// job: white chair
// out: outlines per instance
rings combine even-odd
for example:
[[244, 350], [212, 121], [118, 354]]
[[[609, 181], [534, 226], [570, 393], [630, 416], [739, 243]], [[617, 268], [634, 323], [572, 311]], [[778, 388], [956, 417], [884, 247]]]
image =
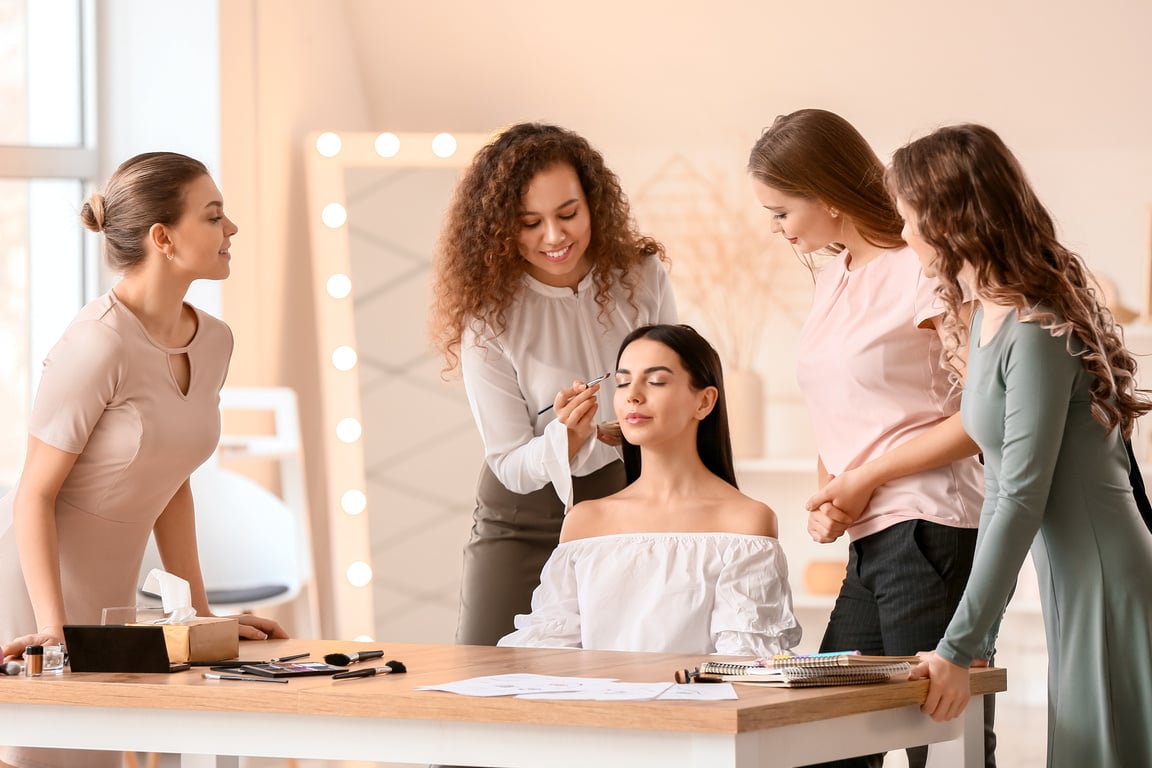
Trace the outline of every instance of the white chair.
[[[313, 568], [312, 545], [303, 474], [297, 405], [294, 392], [286, 388], [225, 388], [221, 393], [221, 410], [272, 411], [274, 426], [273, 435], [222, 435], [218, 455], [197, 470], [190, 479], [195, 502], [198, 548], [210, 606], [217, 615], [252, 612], [272, 606], [291, 604], [292, 622], [285, 622], [290, 633], [298, 637], [319, 637], [320, 628], [319, 606]], [[279, 497], [253, 480], [220, 466], [220, 461], [245, 458], [271, 458], [278, 462], [280, 491]], [[151, 567], [159, 567], [159, 558], [151, 541], [141, 571], [141, 582]]]

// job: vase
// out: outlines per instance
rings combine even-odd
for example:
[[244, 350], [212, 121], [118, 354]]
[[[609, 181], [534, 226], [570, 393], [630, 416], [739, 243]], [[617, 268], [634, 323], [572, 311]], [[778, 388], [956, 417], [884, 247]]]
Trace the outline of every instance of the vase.
[[762, 379], [758, 371], [750, 369], [734, 369], [725, 373], [725, 385], [728, 415], [732, 441], [733, 455], [734, 459], [754, 459], [764, 456], [764, 395]]

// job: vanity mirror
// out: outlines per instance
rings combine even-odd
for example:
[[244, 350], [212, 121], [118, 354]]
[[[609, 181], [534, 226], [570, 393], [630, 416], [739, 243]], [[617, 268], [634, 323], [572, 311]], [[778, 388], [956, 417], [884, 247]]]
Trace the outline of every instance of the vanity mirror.
[[428, 344], [427, 325], [433, 252], [443, 214], [461, 169], [490, 136], [483, 134], [323, 133], [309, 136], [307, 161], [311, 239], [324, 435], [322, 456], [328, 485], [327, 507], [336, 628], [340, 637], [385, 637], [394, 641], [452, 642], [455, 627], [461, 552], [470, 525], [476, 474], [483, 458], [461, 383], [441, 380], [442, 359]]

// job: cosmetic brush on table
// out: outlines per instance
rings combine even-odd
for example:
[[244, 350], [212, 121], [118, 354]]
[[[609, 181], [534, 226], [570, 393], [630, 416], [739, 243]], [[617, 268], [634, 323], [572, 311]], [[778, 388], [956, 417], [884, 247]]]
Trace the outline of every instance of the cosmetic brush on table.
[[324, 659], [327, 664], [338, 666], [346, 666], [361, 661], [382, 657], [385, 653], [383, 649], [349, 653], [330, 653], [325, 655]]
[[332, 680], [341, 679], [346, 679], [391, 674], [404, 673], [407, 671], [405, 665], [401, 662], [393, 660], [387, 662], [385, 666], [372, 668], [364, 668], [342, 672], [332, 675]]

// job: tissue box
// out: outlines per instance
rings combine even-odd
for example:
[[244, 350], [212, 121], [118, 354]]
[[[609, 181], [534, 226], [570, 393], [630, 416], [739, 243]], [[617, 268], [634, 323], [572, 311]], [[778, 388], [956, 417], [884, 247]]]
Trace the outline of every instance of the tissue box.
[[238, 622], [236, 618], [208, 617], [202, 618], [197, 617], [177, 624], [163, 624], [166, 648], [171, 662], [202, 662], [232, 659], [239, 655]]

